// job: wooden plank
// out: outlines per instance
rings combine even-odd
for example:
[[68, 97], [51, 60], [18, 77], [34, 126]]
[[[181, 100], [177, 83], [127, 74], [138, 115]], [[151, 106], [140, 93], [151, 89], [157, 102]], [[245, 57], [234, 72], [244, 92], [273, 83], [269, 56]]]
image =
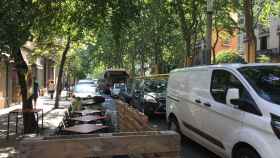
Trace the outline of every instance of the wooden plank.
[[61, 158], [92, 157], [99, 157], [119, 155], [128, 155], [131, 153], [137, 154], [150, 153], [157, 153], [176, 152], [180, 152], [180, 137], [177, 133], [170, 131], [165, 132], [149, 132], [129, 133], [116, 135], [112, 134], [104, 134], [103, 136], [93, 135], [89, 135], [86, 137], [81, 137], [81, 138], [70, 136], [68, 136], [73, 138], [58, 137], [52, 138], [51, 137], [38, 139], [29, 139], [20, 141], [19, 146], [19, 157], [22, 158], [47, 158], [52, 157]]
[[[147, 130], [151, 130], [153, 129], [149, 127], [148, 122], [148, 117], [134, 108], [127, 106], [129, 105], [121, 101], [117, 100], [117, 107], [118, 113], [119, 127], [121, 131], [140, 131]], [[126, 128], [128, 129], [125, 129]]]

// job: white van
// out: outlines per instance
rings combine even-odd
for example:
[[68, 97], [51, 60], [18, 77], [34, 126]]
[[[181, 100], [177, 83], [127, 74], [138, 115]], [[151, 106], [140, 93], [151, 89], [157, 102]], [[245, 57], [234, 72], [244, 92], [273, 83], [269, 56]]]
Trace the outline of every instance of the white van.
[[221, 157], [232, 158], [280, 158], [280, 64], [227, 64], [225, 65], [217, 65], [178, 69], [172, 71], [169, 78], [167, 92], [167, 104], [166, 111], [169, 128], [177, 131], [209, 149]]

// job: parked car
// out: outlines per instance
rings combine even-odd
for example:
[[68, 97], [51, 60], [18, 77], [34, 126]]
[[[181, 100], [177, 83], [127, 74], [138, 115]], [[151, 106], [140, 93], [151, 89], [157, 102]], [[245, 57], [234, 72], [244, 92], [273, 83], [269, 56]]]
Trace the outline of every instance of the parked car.
[[99, 96], [100, 95], [96, 90], [97, 87], [95, 85], [91, 84], [78, 84], [76, 85], [75, 85], [73, 93], [73, 97], [76, 98], [80, 98], [81, 100], [81, 104], [84, 105], [88, 104], [92, 104], [94, 103], [94, 99], [92, 99], [96, 96]]
[[169, 126], [169, 129], [175, 130], [209, 149], [222, 157], [231, 158], [279, 158], [280, 152], [280, 71], [280, 64], [230, 64], [226, 65], [217, 65], [188, 68], [173, 70], [170, 74], [167, 93], [167, 110], [166, 114]]
[[126, 92], [127, 90], [126, 84], [124, 83], [115, 83], [113, 86], [113, 87], [111, 91], [111, 96], [114, 97], [119, 97], [120, 93], [122, 92]]
[[153, 80], [146, 79], [142, 80], [136, 80], [133, 85], [130, 91], [131, 94], [126, 96], [131, 96], [131, 98], [129, 102], [141, 111], [145, 113], [146, 115], [150, 116], [154, 115], [165, 114], [166, 102], [166, 95], [167, 81], [165, 80]]

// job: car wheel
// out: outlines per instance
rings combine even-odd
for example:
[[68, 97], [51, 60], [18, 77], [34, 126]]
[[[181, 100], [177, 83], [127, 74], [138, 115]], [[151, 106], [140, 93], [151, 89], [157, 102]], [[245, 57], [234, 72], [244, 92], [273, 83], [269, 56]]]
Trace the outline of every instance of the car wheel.
[[178, 122], [176, 118], [171, 118], [168, 124], [168, 130], [176, 131], [177, 133], [181, 134], [180, 128]]
[[233, 158], [261, 158], [257, 152], [253, 149], [249, 147], [242, 147], [238, 149], [234, 154]]
[[151, 104], [145, 103], [144, 106], [144, 112], [148, 117], [152, 117], [153, 116], [154, 110], [153, 106], [149, 105]]

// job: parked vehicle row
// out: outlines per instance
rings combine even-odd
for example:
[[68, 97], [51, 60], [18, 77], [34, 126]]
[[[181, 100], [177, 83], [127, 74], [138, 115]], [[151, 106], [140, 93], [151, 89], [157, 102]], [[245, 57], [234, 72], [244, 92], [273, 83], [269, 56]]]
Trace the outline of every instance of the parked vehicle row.
[[173, 70], [170, 74], [167, 91], [167, 103], [166, 114], [170, 129], [175, 130], [202, 145], [222, 157], [233, 158], [279, 158], [280, 152], [280, 64], [230, 64], [228, 65], [219, 65], [207, 66], [179, 69]]
[[120, 97], [127, 102], [132, 105], [140, 111], [144, 112], [146, 115], [151, 116], [162, 114], [165, 114], [166, 102], [166, 95], [167, 81], [165, 80], [140, 79], [139, 79], [135, 79], [137, 80], [132, 80], [128, 82], [127, 91], [121, 91], [120, 93]]
[[[112, 96], [121, 98], [145, 113], [150, 116], [157, 114], [166, 114], [169, 129], [174, 130], [186, 136], [222, 157], [229, 158], [278, 158], [280, 154], [280, 115], [280, 64], [226, 64], [177, 69], [173, 70], [169, 75], [168, 81], [161, 79], [142, 78], [123, 82], [115, 82], [110, 89]], [[87, 98], [92, 94], [96, 93], [96, 85], [87, 83], [85, 84], [77, 84], [74, 91], [74, 95]]]

